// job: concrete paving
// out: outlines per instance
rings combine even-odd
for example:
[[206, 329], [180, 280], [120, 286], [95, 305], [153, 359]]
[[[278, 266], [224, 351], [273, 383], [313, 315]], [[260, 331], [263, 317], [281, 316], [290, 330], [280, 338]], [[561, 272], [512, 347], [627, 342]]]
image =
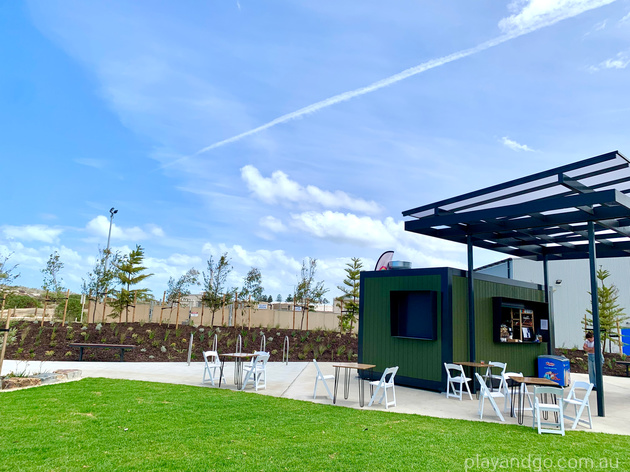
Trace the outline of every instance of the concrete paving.
[[[81, 369], [83, 377], [99, 377], [148, 381], [208, 387], [213, 388], [209, 383], [202, 383], [204, 364], [200, 362], [186, 363], [169, 363], [151, 362], [145, 363], [123, 362], [30, 362], [6, 360], [3, 365], [2, 375], [26, 370], [31, 373], [52, 372], [58, 369]], [[322, 384], [318, 385], [317, 396], [313, 400], [313, 390], [316, 373], [314, 365], [309, 362], [296, 362], [287, 364], [270, 361], [267, 366], [267, 388], [257, 393], [323, 404], [332, 404]], [[444, 394], [400, 386], [396, 386], [397, 405], [387, 410], [392, 412], [479, 421], [478, 400], [445, 398]], [[604, 432], [613, 434], [630, 435], [630, 409], [627, 404], [630, 397], [630, 377], [614, 377], [604, 376], [606, 417], [598, 417], [596, 393], [592, 393], [590, 398], [593, 420], [593, 430], [580, 425], [577, 429], [583, 431]], [[358, 398], [358, 379], [353, 371], [347, 400], [343, 398], [343, 373], [338, 390], [337, 406], [360, 408]], [[234, 364], [226, 361], [225, 368], [226, 381], [221, 388], [236, 390], [234, 383]], [[500, 422], [490, 405], [486, 402], [483, 421]], [[333, 363], [320, 363], [320, 367], [325, 375], [334, 373]], [[588, 381], [588, 375], [571, 373], [572, 381]], [[531, 412], [525, 412], [524, 427], [531, 427], [532, 420]], [[504, 415], [506, 424], [517, 424], [516, 418], [510, 418], [509, 412]], [[369, 386], [365, 386], [365, 409], [369, 401]], [[384, 405], [374, 404], [370, 409], [385, 411]], [[253, 392], [251, 384], [244, 393]], [[503, 400], [499, 399], [499, 408], [503, 408]], [[333, 380], [328, 384], [333, 391]]]

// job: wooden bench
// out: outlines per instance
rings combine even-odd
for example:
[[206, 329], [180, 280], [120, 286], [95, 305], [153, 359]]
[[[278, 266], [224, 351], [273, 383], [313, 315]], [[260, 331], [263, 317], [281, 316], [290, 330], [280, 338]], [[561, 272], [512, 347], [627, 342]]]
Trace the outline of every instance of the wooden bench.
[[629, 376], [630, 372], [629, 373], [630, 365], [630, 361], [616, 361], [616, 363], [621, 365], [625, 365], [626, 369], [626, 376]]
[[120, 362], [124, 362], [124, 354], [125, 350], [133, 350], [136, 346], [132, 345], [114, 344], [104, 344], [82, 343], [70, 343], [69, 346], [72, 347], [79, 347], [79, 361], [83, 361], [83, 352], [84, 348], [93, 348], [116, 349], [120, 349]]

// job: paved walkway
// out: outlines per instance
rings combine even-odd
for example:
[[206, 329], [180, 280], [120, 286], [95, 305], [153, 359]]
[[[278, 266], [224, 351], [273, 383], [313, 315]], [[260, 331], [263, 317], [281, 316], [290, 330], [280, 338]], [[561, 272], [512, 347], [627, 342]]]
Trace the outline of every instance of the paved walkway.
[[[148, 381], [212, 387], [201, 382], [204, 364], [200, 362], [187, 363], [168, 363], [152, 362], [146, 363], [122, 362], [31, 362], [4, 360], [2, 375], [27, 370], [32, 373], [49, 372], [60, 369], [81, 369], [83, 377], [99, 377]], [[313, 399], [315, 368], [311, 362], [280, 363], [269, 362], [267, 368], [267, 388], [257, 393], [324, 404], [332, 404], [322, 385], [318, 386], [317, 397]], [[396, 386], [397, 405], [388, 411], [392, 412], [479, 421], [477, 400], [446, 399], [444, 394], [400, 386]], [[597, 417], [597, 397], [593, 392], [590, 399], [593, 416], [593, 431], [630, 435], [630, 409], [627, 404], [630, 397], [630, 378], [605, 376], [605, 417]], [[358, 394], [358, 382], [353, 372], [347, 401], [343, 397], [343, 376], [339, 386], [337, 405], [359, 409]], [[226, 383], [220, 387], [235, 390], [233, 362], [225, 362]], [[490, 405], [486, 402], [483, 421], [499, 422]], [[334, 374], [332, 363], [319, 363], [324, 374]], [[588, 381], [588, 374], [571, 374], [573, 380]], [[531, 414], [526, 413], [524, 425], [531, 426]], [[516, 419], [512, 417], [505, 415], [506, 423], [517, 424]], [[365, 387], [365, 404], [369, 403], [369, 386]], [[375, 404], [370, 409], [385, 410], [383, 405]], [[503, 400], [499, 398], [499, 407], [503, 409]], [[592, 431], [579, 425], [578, 430]], [[250, 385], [246, 392], [254, 391]], [[333, 382], [329, 381], [330, 388], [333, 389]]]

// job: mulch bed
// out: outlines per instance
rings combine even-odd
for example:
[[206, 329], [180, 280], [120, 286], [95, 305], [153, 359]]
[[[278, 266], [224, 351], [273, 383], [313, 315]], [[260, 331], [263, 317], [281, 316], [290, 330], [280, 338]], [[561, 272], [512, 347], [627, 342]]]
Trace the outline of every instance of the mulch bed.
[[[47, 361], [78, 361], [79, 350], [68, 345], [74, 342], [105, 344], [131, 344], [137, 346], [134, 350], [125, 352], [124, 362], [186, 362], [190, 337], [193, 333], [192, 361], [203, 360], [202, 351], [211, 349], [216, 333], [219, 353], [235, 352], [239, 333], [242, 340], [242, 352], [252, 352], [260, 349], [262, 333], [266, 336], [266, 351], [271, 353], [271, 361], [282, 362], [285, 337], [289, 339], [289, 362], [309, 361], [314, 358], [326, 362], [336, 361], [345, 362], [357, 361], [358, 341], [356, 334], [341, 334], [335, 331], [269, 328], [213, 327], [181, 326], [153, 323], [112, 323], [83, 325], [76, 323], [64, 326], [57, 322], [53, 324], [46, 322], [42, 328], [40, 322], [18, 321], [11, 323], [17, 330], [15, 341], [7, 346], [5, 359]], [[556, 349], [556, 354], [565, 356], [570, 360], [571, 372], [588, 373], [587, 356], [585, 351], [576, 349]], [[119, 361], [119, 351], [110, 349], [85, 349], [84, 356], [85, 361]], [[622, 359], [620, 355], [606, 353], [603, 369], [603, 375], [626, 376], [626, 367], [614, 362]]]
[[[556, 349], [556, 355], [567, 357], [570, 361], [570, 371], [574, 373], [588, 373], [588, 361], [586, 351], [577, 349]], [[628, 358], [624, 359], [618, 354], [604, 353], [604, 362], [602, 370], [603, 375], [616, 376], [626, 376], [626, 367], [622, 365], [618, 365], [615, 361], [620, 360], [628, 360]]]
[[[210, 327], [180, 326], [152, 323], [111, 323], [82, 325], [77, 323], [64, 326], [47, 322], [42, 327], [40, 322], [20, 321], [11, 324], [17, 329], [15, 341], [7, 347], [5, 358], [16, 360], [59, 361], [78, 361], [79, 350], [68, 345], [72, 343], [119, 344], [136, 345], [135, 349], [124, 353], [124, 362], [183, 362], [187, 360], [190, 335], [193, 335], [192, 361], [199, 361], [203, 359], [201, 352], [212, 348], [215, 333], [217, 337], [219, 353], [235, 352], [239, 333], [242, 341], [242, 352], [252, 352], [260, 349], [262, 334], [266, 336], [266, 351], [271, 353], [270, 361], [282, 361], [285, 336], [289, 341], [289, 361], [311, 361], [314, 357], [322, 361], [357, 361], [358, 341], [355, 334], [341, 334], [335, 331], [313, 330], [307, 331], [273, 328]], [[106, 349], [84, 349], [84, 361], [119, 361], [119, 350]]]

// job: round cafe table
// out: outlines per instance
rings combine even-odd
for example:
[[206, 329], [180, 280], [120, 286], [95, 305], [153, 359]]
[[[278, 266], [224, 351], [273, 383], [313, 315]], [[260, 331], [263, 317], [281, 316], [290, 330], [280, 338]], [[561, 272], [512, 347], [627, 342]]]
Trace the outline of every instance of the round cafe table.
[[371, 370], [376, 366], [371, 364], [349, 363], [341, 363], [339, 364], [334, 364], [335, 374], [333, 404], [336, 404], [338, 386], [340, 375], [340, 369], [344, 369], [344, 399], [348, 399], [348, 395], [350, 380], [350, 376], [349, 372], [353, 369], [357, 370], [359, 386], [359, 403], [362, 408], [364, 405], [364, 387], [363, 380], [360, 375], [360, 370]]
[[235, 361], [234, 382], [238, 390], [242, 389], [243, 379], [243, 359], [249, 359], [257, 355], [253, 353], [228, 353], [220, 355], [221, 363], [221, 375], [219, 379], [219, 389], [221, 386], [221, 379], [223, 375], [223, 370], [225, 361], [224, 357], [232, 357]]

